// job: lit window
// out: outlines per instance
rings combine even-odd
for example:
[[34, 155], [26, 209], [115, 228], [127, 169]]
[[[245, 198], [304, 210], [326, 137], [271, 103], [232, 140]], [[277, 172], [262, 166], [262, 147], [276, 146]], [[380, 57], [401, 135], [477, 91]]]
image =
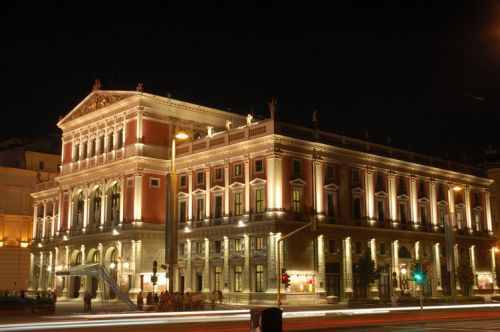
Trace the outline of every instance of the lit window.
[[263, 172], [263, 160], [259, 159], [261, 160], [256, 160], [255, 163], [255, 173], [259, 173]]
[[259, 189], [255, 190], [255, 211], [256, 213], [260, 213], [264, 212], [263, 197], [263, 189]]
[[292, 192], [292, 209], [294, 213], [301, 213], [301, 207], [302, 203], [301, 198], [302, 200], [301, 194], [301, 190], [299, 189], [293, 189]]
[[241, 277], [242, 267], [240, 266], [235, 266], [234, 269], [234, 291], [237, 292], [241, 292], [242, 288], [241, 287]]
[[222, 168], [216, 168], [215, 171], [214, 179], [215, 181], [219, 181], [222, 180]]
[[242, 193], [235, 193], [234, 196], [234, 215], [239, 216], [237, 215], [242, 215], [243, 210], [242, 207]]
[[235, 239], [234, 242], [235, 246], [235, 250], [236, 252], [240, 252], [243, 251], [243, 243], [242, 239]]
[[242, 167], [241, 163], [239, 163], [234, 165], [234, 177], [238, 177], [242, 175]]
[[256, 284], [255, 291], [258, 292], [263, 292], [264, 290], [264, 266], [259, 264], [260, 265], [256, 265]]
[[258, 250], [262, 250], [264, 249], [263, 242], [263, 238], [261, 237], [256, 237], [255, 240], [255, 249]]

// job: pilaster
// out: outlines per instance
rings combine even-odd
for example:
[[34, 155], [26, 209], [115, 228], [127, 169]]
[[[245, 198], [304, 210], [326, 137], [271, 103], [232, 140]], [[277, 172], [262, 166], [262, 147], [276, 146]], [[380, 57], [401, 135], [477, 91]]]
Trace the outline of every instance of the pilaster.
[[343, 249], [342, 254], [343, 280], [344, 298], [345, 300], [350, 299], [353, 295], [353, 291], [352, 268], [352, 259], [351, 238], [347, 237], [342, 240]]
[[210, 274], [210, 263], [209, 265], [210, 259], [210, 243], [208, 238], [205, 238], [204, 241], [205, 252], [204, 253], [204, 260], [203, 281], [203, 292], [208, 293], [210, 292], [210, 278], [209, 280]]
[[266, 282], [267, 288], [267, 293], [275, 293], [276, 291], [276, 240], [274, 234], [270, 233], [268, 236], [267, 247], [267, 256], [266, 254], [267, 262], [266, 272], [267, 278]]
[[429, 182], [430, 184], [430, 191], [429, 195], [430, 201], [430, 210], [431, 224], [434, 226], [438, 225], [437, 208], [436, 183], [435, 182], [432, 178]]
[[323, 185], [323, 163], [319, 160], [314, 160], [313, 162], [314, 164], [315, 174], [315, 191], [316, 213], [319, 215], [323, 215], [324, 213], [323, 190], [324, 192]]
[[187, 253], [186, 258], [185, 282], [185, 293], [190, 292], [192, 292], [192, 244], [190, 239], [187, 239], [186, 244]]
[[245, 234], [244, 237], [244, 251], [245, 249], [244, 256], [243, 277], [243, 285], [242, 291], [245, 292], [250, 292], [250, 241], [249, 236]]
[[[399, 255], [399, 240], [395, 240], [391, 242], [391, 253], [392, 273], [391, 277], [393, 288], [394, 295], [397, 296], [401, 294], [400, 282], [399, 258], [398, 253]], [[397, 283], [396, 287], [394, 287], [394, 279], [396, 279]]]
[[[377, 239], [373, 238], [369, 241], [370, 255], [373, 261], [376, 269], [378, 267], [377, 258], [376, 244], [376, 240]], [[379, 297], [379, 291], [377, 281], [372, 284], [370, 292], [371, 294], [371, 298], [378, 299]]]
[[228, 294], [229, 290], [229, 286], [228, 288], [229, 282], [229, 238], [225, 235], [223, 239], [224, 241], [224, 258], [223, 262], [224, 266], [223, 267], [223, 292]]
[[[134, 220], [139, 221], [143, 220], [142, 219], [142, 175], [140, 174], [135, 174], [134, 179], [135, 177], [134, 196]], [[106, 201], [107, 203], [107, 198]]]
[[250, 161], [249, 156], [245, 156], [244, 163], [244, 177], [245, 181], [244, 185], [245, 195], [244, 193], [245, 201], [245, 214], [250, 214]]
[[442, 293], [442, 284], [441, 271], [440, 250], [440, 244], [436, 242], [433, 246], [433, 263], [434, 261], [433, 268], [433, 296], [440, 296]]
[[325, 293], [325, 256], [324, 239], [323, 235], [319, 235], [317, 238], [317, 246], [318, 268], [318, 273], [317, 284], [316, 293]]

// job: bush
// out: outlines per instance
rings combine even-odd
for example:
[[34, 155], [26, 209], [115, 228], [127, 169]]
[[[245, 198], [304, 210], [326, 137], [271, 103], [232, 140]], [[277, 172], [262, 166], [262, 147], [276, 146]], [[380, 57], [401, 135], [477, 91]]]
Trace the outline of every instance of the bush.
[[[450, 296], [443, 296], [441, 297], [429, 297], [423, 299], [423, 304], [428, 306], [429, 305], [434, 305], [451, 304], [455, 303], [459, 304], [468, 303], [484, 303], [484, 297], [480, 296], [458, 296], [454, 298]], [[419, 298], [406, 297], [402, 297], [397, 300], [398, 306], [419, 306], [420, 304]]]
[[23, 307], [37, 305], [35, 306], [42, 305], [55, 305], [55, 299], [48, 297], [41, 297], [40, 299], [32, 298], [27, 297], [23, 298], [16, 296], [0, 296], [0, 307]]
[[356, 308], [373, 307], [377, 307], [381, 305], [381, 301], [377, 299], [349, 299], [348, 302], [348, 307], [351, 308]]

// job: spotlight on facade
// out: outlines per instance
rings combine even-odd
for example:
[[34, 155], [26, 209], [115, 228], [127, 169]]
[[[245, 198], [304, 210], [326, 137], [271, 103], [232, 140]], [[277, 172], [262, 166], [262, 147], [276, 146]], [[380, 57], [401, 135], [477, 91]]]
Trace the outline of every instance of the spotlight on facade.
[[67, 241], [68, 239], [68, 238], [65, 234], [63, 237], [63, 241]]
[[29, 242], [21, 242], [20, 246], [23, 248], [27, 248], [29, 244], [27, 243]]
[[62, 270], [63, 269], [62, 265], [57, 265], [56, 267], [56, 271]]
[[461, 191], [463, 188], [461, 186], [455, 185], [451, 188], [455, 191]]
[[186, 132], [182, 131], [180, 131], [176, 133], [175, 136], [176, 139], [180, 139], [181, 140], [189, 138], [189, 136]]
[[119, 232], [115, 229], [113, 229], [112, 234], [113, 235], [119, 235]]
[[497, 254], [500, 250], [498, 247], [495, 247], [494, 250]]
[[402, 268], [401, 270], [401, 274], [404, 275], [406, 275], [407, 271], [407, 269], [406, 268]]
[[111, 262], [109, 266], [111, 270], [112, 269], [115, 269], [116, 267], [116, 263], [115, 262]]
[[50, 266], [48, 266], [47, 269], [48, 272], [51, 272], [52, 271], [52, 267]]
[[245, 227], [245, 224], [243, 220], [240, 220], [238, 223], [238, 227]]
[[39, 242], [37, 246], [40, 248], [44, 246], [40, 243]]
[[129, 269], [129, 262], [125, 262], [124, 261], [123, 266], [125, 269]]
[[186, 233], [190, 233], [191, 231], [191, 229], [190, 228], [186, 226], [184, 229], [185, 234]]
[[3, 247], [3, 241], [0, 241], [0, 247]]

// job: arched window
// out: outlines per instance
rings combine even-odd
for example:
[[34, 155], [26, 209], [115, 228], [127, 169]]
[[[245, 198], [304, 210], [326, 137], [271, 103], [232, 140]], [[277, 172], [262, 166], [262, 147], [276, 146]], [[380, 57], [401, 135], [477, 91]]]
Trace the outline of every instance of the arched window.
[[92, 260], [90, 261], [95, 262], [100, 262], [100, 255], [99, 251], [96, 250], [92, 256]]
[[80, 191], [79, 195], [78, 193], [77, 204], [77, 225], [81, 225], [83, 224], [83, 220], [84, 202], [84, 196], [83, 191]]
[[107, 151], [110, 152], [112, 151], [114, 147], [113, 146], [113, 137], [114, 133], [112, 132], [111, 131], [108, 135], [108, 147]]
[[117, 149], [118, 149], [122, 148], [123, 144], [123, 129], [121, 129], [118, 131], [117, 140]]
[[94, 191], [93, 210], [93, 215], [92, 213], [93, 218], [93, 222], [97, 224], [100, 222], [101, 211], [101, 207], [102, 195], [100, 188], [98, 188]]
[[398, 254], [399, 258], [405, 258], [410, 259], [412, 258], [411, 254], [408, 249], [404, 246], [403, 246], [399, 248]]
[[119, 212], [120, 200], [120, 187], [118, 183], [115, 183], [115, 184], [112, 189], [111, 202], [111, 220], [117, 221], [119, 217], [118, 210]]
[[75, 263], [73, 264], [77, 265], [81, 265], [82, 263], [82, 253], [80, 252], [79, 251], [75, 259]]

